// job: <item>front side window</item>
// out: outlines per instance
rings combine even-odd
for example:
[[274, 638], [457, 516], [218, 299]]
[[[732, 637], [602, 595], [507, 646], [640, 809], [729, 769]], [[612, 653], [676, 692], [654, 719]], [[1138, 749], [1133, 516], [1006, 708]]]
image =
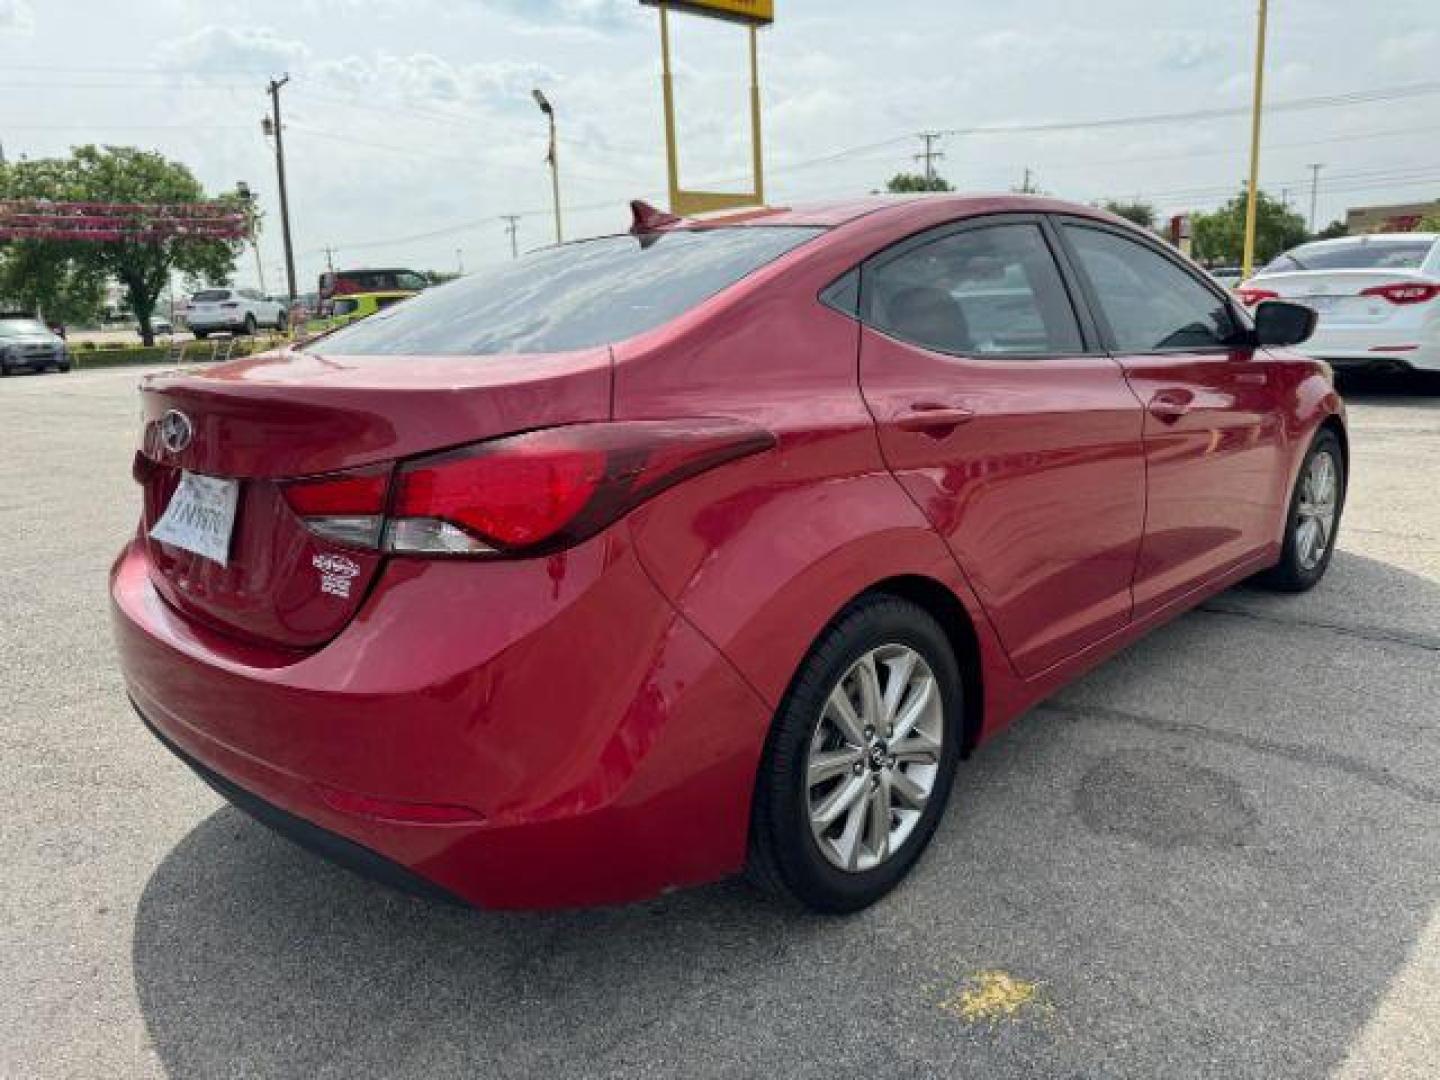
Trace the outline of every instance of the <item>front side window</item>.
[[1077, 353], [1083, 348], [1080, 332], [1055, 262], [1037, 224], [1015, 223], [970, 229], [945, 236], [910, 250], [866, 273], [863, 291], [868, 323], [892, 336], [937, 351], [961, 355], [1035, 355]]
[[756, 226], [667, 231], [642, 237], [614, 236], [545, 249], [516, 260], [489, 267], [442, 286], [427, 289], [413, 298], [308, 346], [331, 355], [485, 355], [567, 351], [608, 345], [662, 325], [823, 231], [810, 227]]
[[1095, 293], [1102, 312], [1110, 326], [1118, 351], [1135, 353], [1213, 348], [1231, 340], [1237, 329], [1233, 316], [1225, 301], [1169, 259], [1132, 240], [1094, 228], [1065, 225], [1066, 234]]

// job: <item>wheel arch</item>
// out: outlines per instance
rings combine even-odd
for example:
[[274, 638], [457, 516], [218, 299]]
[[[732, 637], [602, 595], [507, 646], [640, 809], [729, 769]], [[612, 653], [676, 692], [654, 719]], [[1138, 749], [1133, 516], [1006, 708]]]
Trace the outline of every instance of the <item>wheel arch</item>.
[[967, 758], [976, 745], [984, 725], [984, 681], [979, 639], [969, 613], [962, 601], [950, 588], [937, 579], [917, 574], [904, 574], [879, 581], [853, 599], [850, 604], [871, 595], [888, 595], [911, 602], [932, 616], [944, 631], [960, 670], [963, 686], [964, 724], [962, 756]]

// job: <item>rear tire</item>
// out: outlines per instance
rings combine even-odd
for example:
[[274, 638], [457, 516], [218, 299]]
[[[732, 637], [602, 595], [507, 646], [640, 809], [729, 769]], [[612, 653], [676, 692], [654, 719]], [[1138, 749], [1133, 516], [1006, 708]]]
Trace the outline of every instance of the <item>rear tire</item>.
[[192, 330], [193, 336], [196, 340], [203, 341], [207, 339], [210, 331]]
[[[947, 805], [963, 737], [962, 679], [945, 633], [932, 616], [912, 602], [878, 594], [856, 601], [824, 631], [802, 664], [774, 720], [759, 773], [753, 807], [747, 876], [760, 887], [822, 913], [848, 913], [864, 908], [890, 892], [914, 866], [931, 839]], [[836, 708], [837, 696], [851, 705]]]
[[243, 328], [243, 333], [247, 336], [253, 337], [256, 334], [258, 327], [257, 321], [253, 313], [249, 313], [245, 317]]
[[1299, 471], [1288, 509], [1281, 558], [1275, 565], [1252, 579], [1253, 584], [1275, 591], [1303, 593], [1317, 584], [1325, 574], [1333, 553], [1346, 495], [1345, 461], [1338, 436], [1330, 428], [1322, 428], [1314, 438]]

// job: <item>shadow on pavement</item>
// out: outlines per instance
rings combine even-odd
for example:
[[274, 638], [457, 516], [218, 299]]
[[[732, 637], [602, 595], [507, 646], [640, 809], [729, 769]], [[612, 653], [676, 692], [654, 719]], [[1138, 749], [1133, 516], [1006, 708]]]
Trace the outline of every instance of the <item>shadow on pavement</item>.
[[[226, 807], [196, 826], [155, 869], [136, 910], [133, 964], [140, 1005], [156, 1050], [171, 1077], [668, 1075], [1321, 1076], [1344, 1057], [1440, 899], [1437, 774], [1435, 717], [1396, 716], [1433, 689], [1437, 655], [1422, 644], [1327, 628], [1343, 614], [1362, 628], [1383, 622], [1383, 608], [1355, 612], [1339, 592], [1325, 610], [1289, 609], [1240, 590], [1154, 634], [1009, 729], [964, 766], [945, 827], [911, 881], [882, 905], [846, 920], [821, 919], [784, 909], [733, 883], [618, 909], [533, 915], [457, 911], [396, 895], [316, 860]], [[975, 1024], [940, 1006], [979, 974], [998, 971], [1035, 984], [1035, 1007]], [[1334, 572], [1436, 603], [1436, 584], [1359, 556], [1343, 556]]]
[[1388, 373], [1351, 371], [1337, 373], [1337, 386], [1346, 399], [1371, 405], [1412, 407], [1440, 406], [1440, 372], [1402, 372]]

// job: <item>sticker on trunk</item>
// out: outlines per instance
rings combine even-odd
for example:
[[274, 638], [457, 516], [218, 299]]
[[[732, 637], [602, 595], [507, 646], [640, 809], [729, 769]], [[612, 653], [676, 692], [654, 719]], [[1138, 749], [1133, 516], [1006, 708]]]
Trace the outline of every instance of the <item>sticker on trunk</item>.
[[237, 480], [204, 476], [182, 470], [181, 479], [163, 514], [150, 531], [150, 537], [162, 543], [194, 553], [224, 566], [228, 566], [228, 556], [238, 500], [239, 484]]
[[344, 599], [349, 599], [353, 581], [360, 573], [360, 566], [345, 555], [321, 553], [312, 557], [312, 565], [320, 574], [320, 592]]

